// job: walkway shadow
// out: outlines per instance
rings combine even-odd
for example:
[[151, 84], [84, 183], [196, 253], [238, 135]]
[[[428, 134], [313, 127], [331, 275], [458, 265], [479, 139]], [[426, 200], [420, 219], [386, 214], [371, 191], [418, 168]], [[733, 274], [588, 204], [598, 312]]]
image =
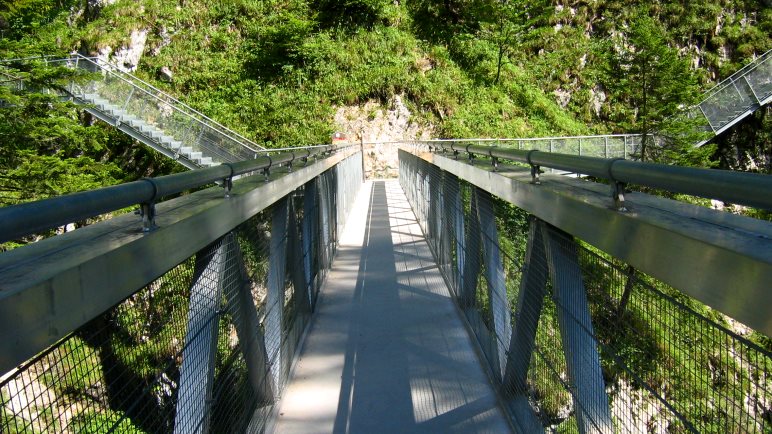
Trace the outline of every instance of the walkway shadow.
[[351, 216], [332, 268], [322, 293], [318, 310], [300, 356], [299, 365], [285, 397], [277, 433], [501, 433], [510, 431], [462, 321], [422, 233], [398, 183], [394, 181], [373, 181], [369, 196], [369, 208], [359, 201], [356, 206], [360, 213]]

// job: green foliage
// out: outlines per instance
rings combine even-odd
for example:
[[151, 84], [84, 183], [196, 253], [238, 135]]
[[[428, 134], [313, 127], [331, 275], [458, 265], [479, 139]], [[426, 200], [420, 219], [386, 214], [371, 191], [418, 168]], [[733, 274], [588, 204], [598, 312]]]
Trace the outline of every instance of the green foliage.
[[115, 432], [128, 434], [141, 433], [145, 432], [137, 427], [127, 418], [120, 412], [111, 412], [102, 413], [98, 412], [81, 413], [73, 419], [70, 428], [73, 432], [79, 432], [97, 434], [106, 434]]
[[80, 121], [80, 114], [72, 104], [63, 102], [57, 95], [44, 91], [33, 91], [37, 88], [55, 88], [61, 80], [69, 80], [69, 73], [58, 68], [51, 68], [41, 65], [33, 68], [29, 71], [22, 71], [6, 68], [4, 72], [11, 77], [23, 77], [26, 89], [22, 90], [0, 87], [0, 97], [5, 103], [0, 109], [0, 134], [5, 140], [0, 152], [0, 204], [8, 205], [116, 183], [120, 174], [118, 165], [97, 161], [104, 152], [103, 138], [104, 130], [98, 127], [83, 125]]
[[[610, 42], [612, 68], [609, 72], [606, 86], [613, 91], [617, 98], [625, 102], [630, 109], [620, 121], [627, 131], [638, 131], [643, 135], [641, 157], [643, 161], [649, 156], [646, 151], [650, 151], [650, 136], [662, 130], [666, 120], [672, 119], [683, 107], [687, 107], [696, 102], [697, 91], [696, 80], [690, 71], [688, 63], [679, 57], [676, 49], [668, 46], [666, 31], [659, 22], [649, 16], [648, 9], [641, 8], [633, 16], [626, 38]], [[686, 144], [690, 148], [693, 142]]]

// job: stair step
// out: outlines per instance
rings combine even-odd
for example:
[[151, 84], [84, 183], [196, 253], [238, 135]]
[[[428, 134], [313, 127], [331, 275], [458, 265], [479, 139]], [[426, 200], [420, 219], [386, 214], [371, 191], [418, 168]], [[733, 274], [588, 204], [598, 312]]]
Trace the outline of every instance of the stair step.
[[123, 121], [126, 116], [128, 116], [128, 113], [124, 110], [112, 107], [109, 111], [114, 117], [122, 121]]

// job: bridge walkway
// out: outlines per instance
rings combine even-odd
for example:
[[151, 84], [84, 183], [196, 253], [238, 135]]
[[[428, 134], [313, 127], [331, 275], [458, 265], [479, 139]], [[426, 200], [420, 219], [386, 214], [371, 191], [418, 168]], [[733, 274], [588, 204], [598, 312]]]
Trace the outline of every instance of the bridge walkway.
[[369, 181], [363, 186], [340, 241], [340, 246], [296, 366], [278, 409], [277, 433], [429, 433], [499, 433], [511, 431], [443, 279], [398, 181]]

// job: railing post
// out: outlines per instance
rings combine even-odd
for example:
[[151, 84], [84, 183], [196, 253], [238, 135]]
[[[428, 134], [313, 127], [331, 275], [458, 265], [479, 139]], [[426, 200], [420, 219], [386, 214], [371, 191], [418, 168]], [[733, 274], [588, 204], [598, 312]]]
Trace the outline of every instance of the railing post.
[[502, 383], [502, 391], [505, 397], [509, 398], [509, 405], [517, 416], [517, 422], [523, 432], [543, 432], [543, 428], [529, 404], [527, 394], [528, 390], [527, 375], [535, 344], [536, 333], [546, 293], [546, 284], [548, 276], [547, 263], [542, 234], [538, 221], [534, 216], [530, 220], [526, 255], [522, 270], [522, 274], [515, 312], [516, 317], [509, 345], [508, 358]]
[[311, 311], [315, 311], [316, 297], [316, 291], [315, 280], [313, 274], [313, 248], [315, 241], [318, 242], [318, 229], [319, 209], [317, 205], [317, 190], [316, 185], [318, 177], [306, 183], [304, 190], [303, 217], [302, 227], [303, 257], [303, 269], [305, 278], [307, 298]]
[[557, 315], [569, 379], [574, 389], [572, 394], [580, 433], [613, 433], [614, 429], [596, 342], [579, 262], [577, 245], [573, 237], [545, 223], [540, 222], [543, 232], [546, 256], [553, 288], [553, 295], [557, 308]]
[[298, 230], [297, 214], [292, 193], [287, 199], [289, 208], [288, 229], [287, 233], [288, 241], [288, 258], [287, 260], [294, 290], [294, 301], [297, 308], [297, 312], [304, 313], [310, 313], [310, 307], [306, 289], [307, 285], [306, 274], [304, 270], [304, 261], [303, 250]]
[[366, 177], [365, 161], [364, 146], [363, 137], [363, 133], [364, 132], [360, 133], [360, 151], [362, 160], [361, 161], [362, 178], [362, 182], [365, 182], [367, 178]]
[[492, 358], [496, 364], [494, 371], [500, 380], [503, 373], [503, 369], [506, 365], [507, 355], [507, 344], [510, 340], [512, 332], [510, 318], [510, 312], [505, 277], [501, 257], [496, 223], [494, 206], [491, 194], [478, 188], [474, 188], [477, 199], [477, 208], [483, 247], [483, 254], [488, 285], [488, 297], [493, 318], [493, 333], [497, 337], [494, 349], [498, 354]]
[[279, 390], [284, 361], [282, 339], [284, 300], [285, 302], [285, 292], [287, 233], [288, 210], [289, 206], [288, 198], [284, 197], [272, 206], [271, 234], [269, 252], [269, 263], [267, 283], [265, 331], [268, 356], [271, 361], [271, 371], [273, 378], [273, 390]]
[[[454, 205], [457, 194], [457, 178], [454, 185], [454, 176], [447, 172], [442, 172], [441, 200], [442, 204], [441, 210], [442, 210], [441, 216], [442, 222], [440, 231], [441, 235], [441, 262], [440, 266], [444, 268], [444, 271], [447, 276], [453, 276], [453, 280], [451, 286], [455, 286], [455, 273], [450, 272], [453, 259], [453, 249], [452, 245], [454, 237], [455, 222], [456, 218]], [[453, 287], [454, 293], [457, 289]]]
[[210, 408], [214, 377], [214, 362], [217, 349], [217, 338], [219, 322], [226, 249], [222, 237], [196, 254], [189, 306], [185, 344], [182, 356], [174, 430], [175, 433], [205, 433], [209, 431]]
[[330, 225], [331, 215], [330, 210], [331, 206], [330, 181], [331, 172], [327, 172], [319, 178], [320, 182], [319, 189], [319, 219], [320, 239], [319, 250], [320, 264], [319, 268], [328, 268], [330, 264], [330, 252], [329, 247], [331, 235], [330, 230]]
[[459, 299], [459, 303], [462, 308], [474, 307], [477, 282], [481, 267], [480, 260], [480, 225], [477, 210], [477, 202], [475, 194], [471, 194], [471, 210], [469, 214], [468, 225], [465, 229], [465, 234], [463, 250], [464, 251], [463, 266], [461, 280], [461, 287]]

